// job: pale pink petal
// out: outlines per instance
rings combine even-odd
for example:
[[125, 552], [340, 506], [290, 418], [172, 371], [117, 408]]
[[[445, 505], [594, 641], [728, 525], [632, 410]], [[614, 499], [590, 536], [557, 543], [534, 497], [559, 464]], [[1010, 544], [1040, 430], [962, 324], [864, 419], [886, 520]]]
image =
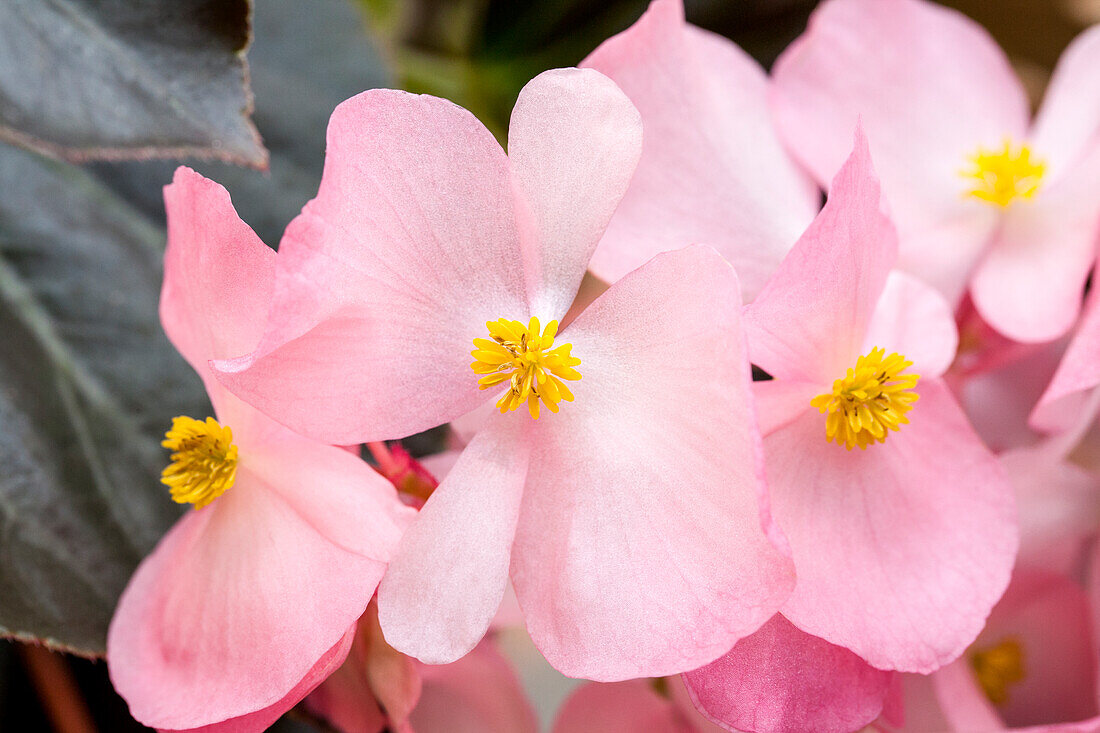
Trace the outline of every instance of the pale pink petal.
[[1100, 385], [1100, 297], [1092, 295], [1083, 318], [1052, 379], [1036, 405], [1030, 419], [1032, 426], [1039, 430], [1054, 432], [1066, 430], [1092, 416], [1085, 414], [1085, 408], [1088, 404], [1085, 393]]
[[422, 694], [409, 719], [413, 730], [425, 733], [436, 731], [451, 733], [537, 733], [538, 727], [534, 712], [511, 665], [495, 648], [487, 638], [459, 661], [440, 666], [419, 665], [422, 678]]
[[[162, 733], [257, 733], [266, 730], [282, 716], [317, 688], [335, 672], [348, 654], [355, 631], [354, 627], [321, 658], [293, 690], [276, 703], [264, 709], [222, 722], [184, 730], [159, 728]], [[380, 726], [376, 729], [365, 729], [370, 733], [381, 730]]]
[[261, 338], [274, 283], [276, 256], [238, 216], [225, 188], [181, 165], [164, 191], [168, 228], [164, 278], [160, 303], [161, 321], [170, 340], [196, 371], [208, 382], [210, 359], [233, 357], [253, 349]]
[[1077, 163], [1071, 174], [1040, 191], [1033, 200], [1014, 203], [1005, 213], [1001, 228], [971, 280], [971, 293], [975, 306], [989, 324], [1010, 338], [1024, 342], [1050, 341], [1064, 334], [1074, 325], [1081, 307], [1085, 281], [1095, 261], [1100, 230], [1100, 144], [1096, 144], [1091, 156]]
[[485, 398], [469, 365], [472, 338], [486, 335], [485, 322], [502, 317], [526, 319], [527, 291], [507, 157], [489, 132], [469, 113], [445, 100], [390, 90], [371, 90], [340, 104], [330, 120], [325, 171], [317, 198], [290, 224], [280, 246], [277, 291], [264, 341], [255, 355], [221, 365], [221, 380], [243, 398], [290, 427], [326, 442], [343, 444], [397, 438], [440, 424], [471, 410]]
[[813, 409], [810, 403], [813, 398], [828, 389], [817, 383], [772, 379], [774, 380], [756, 381], [752, 384], [754, 400], [756, 404], [757, 421], [762, 436], [767, 436], [784, 426], [792, 422], [808, 410]]
[[234, 486], [208, 508], [188, 512], [136, 571], [122, 597], [108, 633], [108, 661], [113, 685], [128, 702], [135, 719], [161, 729], [188, 729], [221, 722], [260, 711], [284, 700], [310, 673], [362, 614], [386, 566], [343, 548], [322, 535], [277, 493], [269, 490], [242, 459]]
[[954, 659], [978, 633], [988, 612], [1006, 587], [1018, 543], [1012, 489], [996, 460], [981, 443], [941, 381], [923, 378], [917, 387], [921, 397], [908, 415], [912, 421], [880, 443], [855, 451], [826, 441], [824, 416], [811, 412], [765, 439], [768, 474], [776, 519], [790, 540], [799, 582], [782, 613], [802, 630], [848, 648], [881, 669], [928, 672]]
[[901, 271], [892, 271], [888, 277], [867, 329], [861, 353], [866, 353], [875, 347], [884, 348], [887, 353], [900, 353], [913, 363], [911, 369], [925, 378], [941, 377], [954, 360], [958, 344], [958, 334], [950, 307], [938, 292], [918, 279]]
[[562, 318], [572, 302], [595, 247], [627, 188], [642, 150], [642, 126], [637, 110], [612, 81], [593, 70], [557, 69], [541, 73], [522, 89], [513, 110], [508, 135], [509, 158], [526, 225], [523, 231], [531, 266], [532, 313], [548, 320]]
[[922, 0], [832, 0], [821, 4], [811, 17], [808, 30], [785, 51], [774, 67], [773, 107], [782, 139], [820, 182], [828, 181], [846, 157], [852, 128], [862, 119], [900, 237], [901, 266], [937, 287], [953, 303], [962, 293], [962, 285], [997, 221], [995, 207], [964, 196], [967, 181], [960, 173], [980, 146], [999, 147], [1006, 137], [1019, 141], [1025, 135], [1029, 118], [1028, 101], [1005, 56], [983, 28], [956, 11]]
[[648, 733], [695, 733], [695, 729], [687, 723], [671, 701], [656, 691], [651, 680], [636, 679], [615, 683], [589, 683], [580, 686], [568, 697], [558, 712], [552, 729], [552, 733], [637, 733], [641, 731]]
[[528, 468], [527, 414], [513, 412], [497, 418], [469, 444], [403, 537], [378, 593], [379, 618], [387, 642], [398, 650], [431, 664], [451, 663], [471, 650], [482, 638], [500, 604], [508, 578], [509, 560]]
[[767, 80], [761, 66], [730, 41], [686, 23], [681, 0], [656, 0], [634, 26], [605, 42], [582, 63], [611, 77], [641, 111], [644, 133], [642, 158], [630, 187], [590, 263], [594, 273], [611, 283], [659, 253], [696, 243], [713, 245], [737, 269], [746, 301], [753, 299], [816, 213], [820, 202], [817, 187], [793, 164], [779, 142], [766, 104]]
[[583, 379], [569, 385], [576, 399], [533, 423], [531, 468], [517, 533], [511, 576], [533, 640], [551, 664], [566, 675], [608, 681], [681, 672], [711, 661], [768, 619], [789, 592], [792, 581], [790, 562], [771, 545], [760, 525], [777, 534], [767, 512], [740, 317], [739, 291], [733, 269], [711, 248], [693, 247], [661, 255], [614, 285], [559, 336], [571, 344]]
[[1032, 134], [1035, 150], [1047, 163], [1046, 175], [1053, 179], [1070, 170], [1075, 163], [1083, 158], [1089, 147], [1100, 142], [1100, 77], [1096, 71], [1100, 66], [1100, 25], [1095, 25], [1078, 35], [1062, 54], [1033, 125]]
[[946, 666], [930, 677], [941, 714], [950, 724], [950, 730], [967, 731], [987, 731], [991, 733], [1005, 730], [1006, 726], [991, 703], [985, 696], [975, 677], [967, 659], [962, 658]]
[[752, 362], [777, 378], [829, 383], [853, 364], [863, 343], [864, 335], [896, 255], [896, 238], [890, 221], [881, 213], [880, 189], [868, 151], [866, 136], [857, 131], [855, 146], [846, 164], [838, 173], [824, 207], [753, 303], [745, 307], [745, 324]]
[[712, 719], [733, 729], [753, 731], [757, 733], [795, 733], [812, 730], [818, 733], [846, 733], [863, 727], [879, 716], [893, 673], [874, 669], [852, 652], [800, 631], [778, 613], [754, 634], [741, 640], [724, 656], [710, 664], [683, 676], [697, 706]]
[[695, 705], [685, 684], [683, 675], [663, 678], [667, 684], [669, 696], [683, 718], [688, 722], [693, 733], [721, 733], [731, 729], [727, 726], [720, 726], [708, 719]]

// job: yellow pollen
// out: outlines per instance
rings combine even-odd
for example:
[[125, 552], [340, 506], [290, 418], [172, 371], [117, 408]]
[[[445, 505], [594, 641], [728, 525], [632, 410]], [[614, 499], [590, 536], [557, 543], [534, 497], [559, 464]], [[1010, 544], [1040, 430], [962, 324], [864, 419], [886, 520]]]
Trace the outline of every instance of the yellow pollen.
[[486, 323], [491, 338], [474, 338], [473, 343], [476, 348], [471, 353], [475, 360], [471, 365], [474, 372], [482, 376], [479, 380], [480, 389], [485, 390], [509, 381], [509, 390], [495, 403], [502, 413], [514, 410], [526, 403], [532, 418], [538, 419], [540, 412], [540, 400], [552, 412], [557, 413], [559, 401], [573, 401], [573, 395], [561, 380], [577, 381], [582, 377], [574, 368], [582, 362], [570, 353], [572, 345], [567, 343], [553, 348], [558, 325], [556, 320], [549, 322], [541, 332], [539, 319], [533, 316], [525, 327], [521, 322], [501, 318]]
[[998, 644], [985, 650], [972, 652], [969, 658], [971, 667], [978, 682], [988, 699], [996, 705], [1002, 705], [1008, 702], [1008, 687], [1020, 682], [1025, 678], [1024, 657], [1022, 647], [1016, 639], [1011, 637], [1005, 639]]
[[862, 450], [873, 442], [884, 443], [889, 430], [899, 430], [900, 426], [909, 422], [906, 414], [920, 397], [914, 390], [920, 375], [901, 373], [913, 363], [893, 352], [887, 356], [884, 349], [876, 347], [867, 354], [859, 357], [854, 368], [848, 368], [846, 376], [835, 380], [831, 392], [818, 395], [811, 400], [811, 405], [826, 415], [826, 440], [846, 445], [847, 451], [857, 446]]
[[1010, 141], [1006, 141], [1000, 151], [980, 148], [968, 158], [972, 168], [961, 171], [961, 175], [975, 181], [973, 188], [967, 191], [966, 195], [1006, 208], [1018, 198], [1031, 199], [1038, 190], [1046, 167], [1045, 161], [1032, 159], [1030, 148], [1025, 144], [1014, 150]]
[[163, 470], [161, 481], [169, 487], [172, 499], [178, 503], [193, 503], [196, 509], [201, 509], [215, 500], [233, 485], [238, 461], [238, 448], [233, 443], [232, 430], [227, 426], [221, 426], [212, 416], [200, 421], [184, 416], [174, 418], [162, 446], [172, 451], [170, 465]]

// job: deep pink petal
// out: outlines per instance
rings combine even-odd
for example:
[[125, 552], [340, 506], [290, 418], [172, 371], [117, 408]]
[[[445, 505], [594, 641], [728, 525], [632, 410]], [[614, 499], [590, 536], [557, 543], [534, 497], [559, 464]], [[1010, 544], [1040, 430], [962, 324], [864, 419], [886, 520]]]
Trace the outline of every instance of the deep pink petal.
[[402, 540], [378, 593], [379, 618], [387, 642], [400, 651], [431, 664], [451, 663], [471, 650], [484, 635], [502, 599], [508, 577], [509, 560], [528, 468], [527, 414], [511, 413], [498, 417], [474, 438], [425, 505]]
[[899, 271], [892, 271], [888, 277], [867, 329], [861, 353], [866, 353], [875, 347], [902, 354], [913, 363], [912, 370], [927, 378], [939, 377], [945, 372], [955, 358], [958, 342], [958, 334], [950, 307], [938, 292], [915, 277]]
[[108, 661], [113, 685], [127, 701], [134, 717], [151, 727], [188, 730], [261, 711], [285, 699], [340, 640], [364, 610], [386, 566], [334, 544], [277, 493], [268, 489], [242, 460], [234, 486], [208, 508], [188, 512], [139, 567], [122, 596], [108, 633]]
[[453, 663], [441, 666], [419, 665], [423, 684], [421, 697], [409, 720], [413, 730], [428, 733], [432, 731], [446, 731], [450, 733], [536, 733], [538, 726], [534, 712], [511, 665], [487, 638], [465, 656]]
[[532, 312], [546, 321], [563, 317], [575, 297], [591, 255], [628, 186], [642, 149], [642, 125], [637, 110], [612, 81], [593, 70], [557, 69], [541, 73], [522, 89], [513, 110], [508, 135], [508, 152], [513, 176], [527, 225], [523, 232], [531, 260]]
[[852, 128], [861, 118], [900, 236], [900, 266], [934, 285], [953, 303], [962, 293], [965, 280], [997, 222], [995, 207], [964, 196], [968, 182], [960, 173], [980, 146], [999, 147], [1007, 137], [1020, 142], [1026, 133], [1029, 114], [1027, 98], [1006, 57], [983, 28], [956, 11], [922, 0], [832, 0], [821, 4], [812, 16], [808, 30], [785, 51], [774, 67], [773, 107], [782, 139], [820, 182], [828, 181], [846, 157]]
[[1100, 133], [1100, 75], [1095, 72], [1100, 66], [1100, 25], [1094, 25], [1075, 38], [1062, 54], [1046, 92], [1043, 104], [1036, 117], [1032, 132], [1035, 150], [1047, 163], [1047, 174], [1052, 180], [1069, 171], [1079, 160], [1083, 159], [1089, 147], [1097, 144]]
[[160, 316], [166, 333], [177, 349], [206, 381], [209, 377], [208, 360], [236, 356], [254, 348], [261, 338], [274, 283], [276, 256], [238, 216], [225, 188], [182, 165], [176, 171], [172, 182], [164, 190], [168, 227], [164, 277], [160, 305]]
[[795, 733], [812, 730], [818, 733], [847, 733], [865, 726], [879, 716], [893, 673], [874, 669], [852, 652], [800, 631], [779, 613], [754, 634], [739, 641], [729, 653], [710, 664], [683, 676], [697, 706], [712, 719], [733, 729], [763, 733]]
[[652, 681], [643, 678], [613, 683], [587, 683], [577, 688], [566, 700], [558, 711], [552, 729], [553, 733], [637, 733], [642, 730], [648, 733], [695, 733], [694, 728], [688, 724], [670, 701], [655, 690]]
[[767, 512], [740, 320], [740, 296], [732, 268], [711, 248], [693, 247], [660, 255], [610, 288], [560, 335], [573, 345], [582, 379], [570, 385], [576, 399], [533, 424], [531, 468], [516, 539], [511, 575], [533, 639], [551, 664], [567, 675], [609, 681], [682, 672], [713, 660], [769, 618], [788, 593], [792, 579], [789, 561], [770, 544], [760, 523], [776, 533]]
[[794, 165], [780, 144], [766, 104], [767, 78], [758, 64], [730, 41], [686, 23], [681, 0], [656, 0], [634, 26], [605, 42], [582, 63], [611, 77], [640, 110], [645, 131], [642, 158], [630, 187], [591, 263], [594, 274], [612, 283], [658, 253], [696, 243], [713, 245], [737, 269], [746, 301], [755, 296], [819, 209], [818, 188]]
[[1015, 203], [1008, 210], [998, 233], [971, 280], [971, 294], [976, 308], [990, 325], [1012, 339], [1025, 342], [1051, 341], [1066, 333], [1074, 324], [1080, 311], [1085, 281], [1094, 263], [1100, 233], [1100, 137], [1091, 155], [1076, 164], [1070, 174], [1038, 192], [1033, 200]]
[[775, 517], [788, 535], [799, 581], [782, 613], [801, 629], [852, 650], [877, 668], [928, 672], [954, 659], [978, 633], [985, 618], [1007, 584], [1018, 543], [1012, 489], [993, 455], [983, 446], [941, 381], [925, 378], [918, 386], [921, 397], [909, 414], [911, 423], [890, 434], [885, 443], [849, 451], [826, 440], [824, 416], [813, 412], [764, 439]]
[[344, 444], [396, 438], [440, 424], [469, 411], [484, 398], [469, 364], [472, 338], [485, 336], [485, 321], [501, 318], [527, 318], [527, 289], [515, 215], [508, 160], [495, 139], [471, 114], [445, 100], [390, 90], [371, 90], [340, 104], [330, 120], [325, 171], [318, 195], [289, 226], [280, 246], [277, 293], [263, 344], [254, 356], [222, 365], [221, 380], [248, 401], [285, 424], [325, 442]]
[[753, 303], [745, 307], [745, 324], [752, 362], [777, 378], [829, 383], [853, 364], [864, 341], [864, 336], [896, 255], [896, 238], [891, 223], [881, 212], [880, 191], [863, 133], [857, 131], [855, 146], [846, 164], [837, 174], [824, 208], [807, 230]]

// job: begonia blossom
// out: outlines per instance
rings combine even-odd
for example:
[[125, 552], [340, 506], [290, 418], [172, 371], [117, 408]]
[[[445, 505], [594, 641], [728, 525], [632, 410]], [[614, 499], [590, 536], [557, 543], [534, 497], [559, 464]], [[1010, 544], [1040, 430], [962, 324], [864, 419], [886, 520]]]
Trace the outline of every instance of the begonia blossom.
[[163, 478], [177, 502], [194, 504], [140, 565], [123, 594], [109, 630], [106, 650], [111, 680], [138, 721], [161, 730], [258, 731], [266, 728], [338, 667], [348, 652], [355, 624], [371, 598], [402, 532], [415, 511], [401, 505], [391, 484], [350, 452], [297, 435], [234, 397], [214, 379], [207, 362], [253, 348], [261, 336], [275, 280], [275, 256], [237, 216], [225, 189], [182, 167], [165, 191], [169, 227], [160, 318], [171, 341], [203, 379], [217, 418], [176, 418], [165, 442], [174, 452]]
[[444, 100], [389, 90], [370, 90], [340, 105], [330, 121], [325, 169], [319, 193], [288, 228], [280, 247], [277, 293], [262, 342], [252, 354], [219, 363], [219, 378], [234, 392], [287, 425], [318, 439], [344, 444], [394, 439], [458, 418], [491, 399], [493, 410], [407, 532], [379, 590], [379, 615], [387, 641], [428, 663], [452, 662], [474, 647], [485, 632], [511, 577], [532, 638], [549, 661], [565, 674], [608, 680], [669, 674], [708, 663], [768, 619], [791, 591], [792, 571], [766, 507], [735, 273], [712, 249], [696, 246], [661, 255], [619, 281], [567, 325], [559, 329], [598, 240], [627, 187], [641, 150], [641, 124], [634, 106], [610, 80], [593, 70], [562, 69], [540, 74], [522, 90], [511, 117], [507, 154], [472, 114]]
[[924, 0], [826, 0], [813, 12], [807, 31], [784, 52], [773, 69], [773, 110], [782, 139], [819, 182], [828, 182], [846, 157], [850, 132], [858, 117], [863, 122], [900, 237], [899, 267], [932, 283], [954, 304], [968, 287], [977, 309], [994, 328], [1015, 340], [1033, 342], [1051, 340], [1071, 329], [1079, 311], [1083, 285], [1095, 259], [1100, 220], [1100, 30], [1100, 25], [1083, 32], [1062, 55], [1039, 114], [1030, 122], [1028, 99], [1004, 54], [983, 28], [955, 11]]
[[666, 678], [637, 679], [611, 683], [590, 682], [580, 686], [564, 701], [555, 718], [551, 733], [636, 733], [641, 730], [650, 733], [721, 733], [724, 729], [710, 722], [695, 709], [679, 676]]
[[930, 671], [954, 659], [979, 632], [983, 620], [1007, 584], [1017, 545], [1013, 492], [994, 456], [982, 444], [940, 378], [955, 354], [956, 333], [948, 306], [936, 292], [912, 276], [890, 270], [896, 259], [896, 234], [881, 210], [879, 185], [873, 171], [866, 138], [859, 132], [851, 156], [835, 177], [826, 206], [745, 314], [751, 361], [774, 378], [754, 385], [762, 429], [773, 512], [791, 547], [799, 582], [781, 613], [799, 629], [847, 648], [881, 670]]
[[634, 26], [604, 42], [582, 64], [612, 78], [639, 110], [644, 131], [642, 155], [633, 179], [592, 258], [591, 270], [611, 283], [662, 251], [677, 249], [688, 243], [710, 244], [736, 267], [745, 300], [752, 300], [820, 208], [819, 189], [785, 152], [772, 123], [767, 103], [768, 79], [759, 64], [729, 40], [685, 22], [682, 0], [655, 0]]

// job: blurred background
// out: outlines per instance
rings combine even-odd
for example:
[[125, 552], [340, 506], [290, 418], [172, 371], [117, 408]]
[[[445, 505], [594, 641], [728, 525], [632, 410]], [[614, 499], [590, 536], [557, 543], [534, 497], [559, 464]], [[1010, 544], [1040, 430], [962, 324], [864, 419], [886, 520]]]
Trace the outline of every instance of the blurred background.
[[[0, 636], [39, 642], [0, 641], [0, 731], [141, 731], [111, 689], [100, 655], [114, 602], [136, 564], [179, 514], [156, 479], [166, 459], [157, 443], [173, 415], [207, 413], [202, 386], [161, 335], [156, 309], [165, 229], [161, 192], [176, 165], [184, 162], [229, 188], [241, 217], [272, 247], [285, 226], [317, 189], [323, 160], [325, 125], [335, 104], [369, 87], [394, 87], [446, 97], [471, 110], [502, 140], [515, 96], [524, 83], [545, 68], [576, 65], [603, 40], [631, 25], [646, 8], [646, 0], [253, 0], [58, 0], [0, 0], [0, 621]], [[984, 25], [1007, 51], [1036, 104], [1061, 51], [1082, 28], [1100, 21], [1100, 0], [950, 0], [946, 2]], [[805, 27], [813, 0], [684, 0], [689, 21], [730, 38], [767, 66]], [[545, 726], [572, 684], [547, 667], [521, 633], [506, 632], [498, 641], [516, 668]], [[324, 729], [294, 713], [276, 729], [303, 733]], [[439, 449], [438, 434], [407, 442], [414, 455]]]

